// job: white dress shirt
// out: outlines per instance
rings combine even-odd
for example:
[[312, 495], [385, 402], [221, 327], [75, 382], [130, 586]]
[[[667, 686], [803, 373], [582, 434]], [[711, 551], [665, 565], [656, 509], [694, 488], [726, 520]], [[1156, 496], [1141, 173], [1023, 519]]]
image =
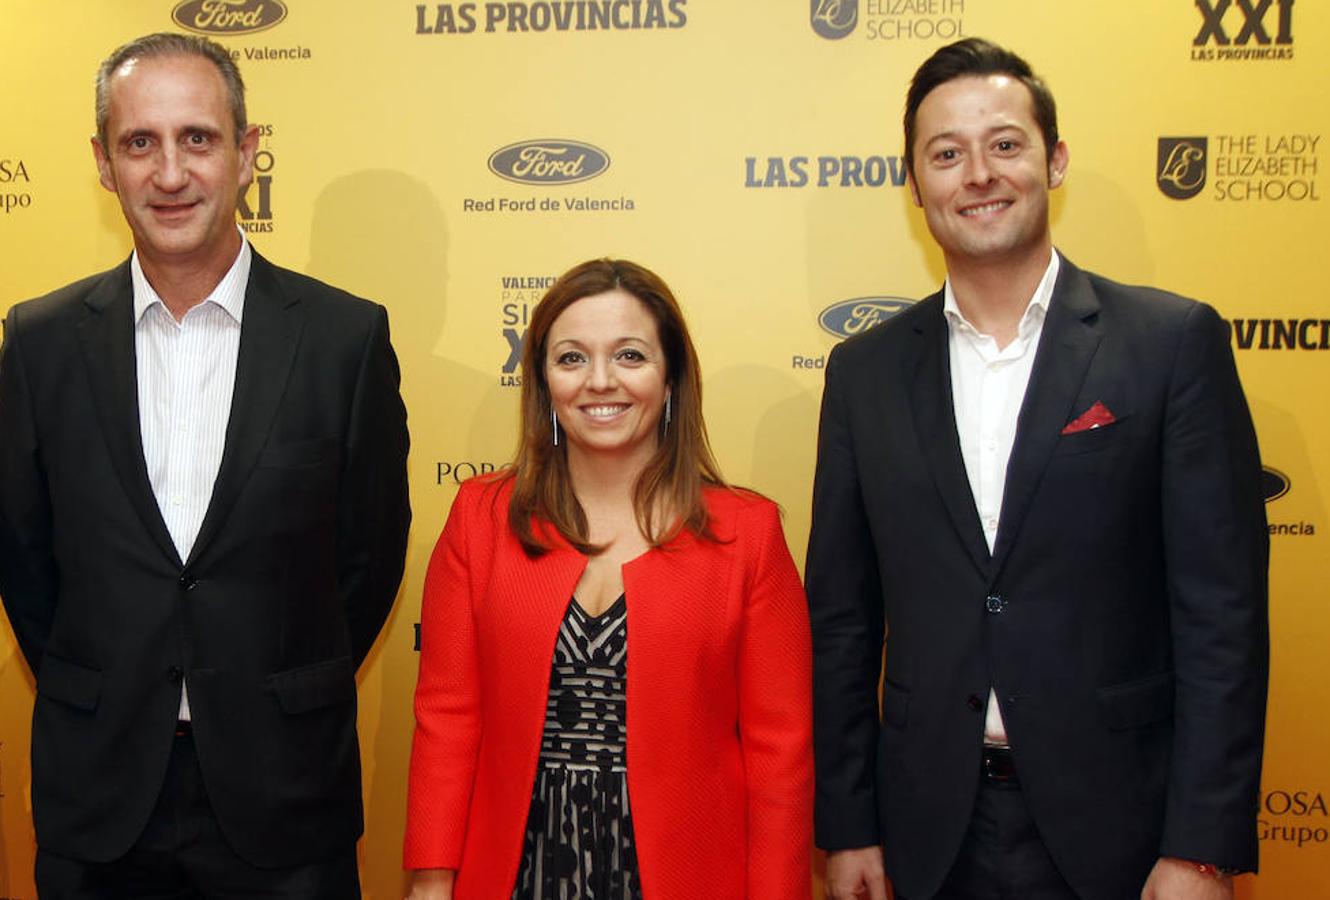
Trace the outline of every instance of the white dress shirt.
[[[243, 307], [252, 254], [244, 237], [236, 260], [211, 294], [177, 321], [148, 282], [135, 251], [131, 258], [139, 422], [143, 452], [152, 490], [181, 561], [188, 560], [209, 504], [222, 457], [236, 374]], [[190, 718], [186, 687], [182, 682], [180, 719]]]
[[[1007, 467], [1016, 435], [1017, 421], [1029, 381], [1039, 341], [1059, 267], [1058, 253], [1053, 252], [1048, 266], [1026, 308], [1015, 338], [1001, 350], [992, 336], [980, 333], [960, 312], [949, 279], [944, 288], [944, 312], [948, 325], [948, 346], [954, 412], [963, 461], [990, 554], [993, 550], [1000, 522]], [[985, 721], [985, 743], [1007, 744], [1005, 729], [994, 691], [990, 688]]]

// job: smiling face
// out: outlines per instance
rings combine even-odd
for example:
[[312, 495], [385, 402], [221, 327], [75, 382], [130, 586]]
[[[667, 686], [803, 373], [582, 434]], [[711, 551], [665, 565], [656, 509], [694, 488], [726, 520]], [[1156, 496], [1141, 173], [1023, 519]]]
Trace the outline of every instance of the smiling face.
[[1008, 75], [964, 76], [944, 83], [927, 94], [917, 111], [914, 150], [915, 162], [909, 185], [916, 204], [923, 208], [929, 229], [942, 249], [949, 269], [975, 262], [1046, 260], [1051, 248], [1048, 211], [1048, 192], [1061, 184], [1067, 163], [1066, 145], [1059, 141], [1048, 159], [1028, 87]]
[[102, 186], [117, 194], [145, 271], [154, 267], [227, 265], [239, 250], [240, 239], [234, 221], [238, 195], [250, 182], [258, 135], [252, 126], [238, 144], [226, 84], [212, 61], [191, 54], [131, 59], [113, 73], [108, 84], [109, 113], [105, 148], [94, 138], [93, 147]]
[[579, 299], [563, 310], [549, 328], [544, 368], [552, 405], [568, 445], [569, 455], [587, 460], [606, 454], [646, 463], [655, 451], [663, 408], [668, 394], [666, 361], [655, 320], [641, 301], [624, 290], [617, 289]]

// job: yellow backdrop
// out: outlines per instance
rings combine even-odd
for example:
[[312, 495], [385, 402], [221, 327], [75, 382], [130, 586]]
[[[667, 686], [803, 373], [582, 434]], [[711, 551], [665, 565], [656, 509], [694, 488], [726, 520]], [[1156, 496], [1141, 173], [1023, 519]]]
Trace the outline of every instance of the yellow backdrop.
[[[130, 246], [115, 198], [98, 187], [89, 147], [94, 67], [116, 43], [153, 30], [209, 28], [236, 54], [250, 89], [250, 118], [264, 128], [258, 178], [239, 210], [254, 245], [270, 258], [388, 305], [414, 434], [411, 473], [415, 520], [405, 582], [396, 611], [360, 679], [368, 829], [361, 846], [366, 897], [390, 900], [402, 892], [399, 858], [416, 659], [413, 645], [425, 562], [461, 478], [504, 462], [513, 446], [518, 373], [512, 364], [529, 309], [551, 277], [588, 256], [628, 256], [658, 270], [680, 295], [701, 353], [714, 447], [729, 478], [765, 491], [785, 506], [788, 543], [799, 560], [806, 544], [822, 363], [839, 335], [938, 287], [944, 268], [901, 182], [899, 115], [909, 74], [937, 46], [960, 35], [985, 35], [1022, 51], [1054, 88], [1071, 157], [1069, 179], [1054, 201], [1055, 241], [1076, 263], [1126, 281], [1151, 283], [1211, 301], [1234, 323], [1234, 344], [1271, 475], [1273, 666], [1262, 814], [1262, 873], [1241, 891], [1260, 900], [1330, 897], [1329, 679], [1323, 676], [1330, 621], [1318, 575], [1326, 554], [1323, 487], [1330, 447], [1325, 395], [1330, 344], [1327, 178], [1318, 171], [1330, 129], [1330, 12], [1320, 3], [1163, 0], [1092, 4], [1047, 0], [559, 0], [417, 4], [400, 0], [148, 0], [5, 0], [0, 55], [0, 309], [122, 260]], [[33, 898], [28, 746], [33, 684], [7, 629], [0, 632], [0, 898]]]

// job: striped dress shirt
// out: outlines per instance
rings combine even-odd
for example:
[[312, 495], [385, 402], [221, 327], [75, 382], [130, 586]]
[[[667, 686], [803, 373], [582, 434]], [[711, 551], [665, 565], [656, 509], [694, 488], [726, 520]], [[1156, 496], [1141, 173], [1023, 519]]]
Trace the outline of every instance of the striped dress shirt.
[[[234, 264], [206, 299], [186, 312], [183, 318], [177, 321], [144, 276], [136, 251], [131, 257], [139, 422], [143, 453], [152, 490], [181, 561], [188, 559], [206, 513], [222, 458], [235, 380], [244, 300], [252, 253], [244, 239]], [[190, 719], [186, 685], [182, 684], [180, 719]]]

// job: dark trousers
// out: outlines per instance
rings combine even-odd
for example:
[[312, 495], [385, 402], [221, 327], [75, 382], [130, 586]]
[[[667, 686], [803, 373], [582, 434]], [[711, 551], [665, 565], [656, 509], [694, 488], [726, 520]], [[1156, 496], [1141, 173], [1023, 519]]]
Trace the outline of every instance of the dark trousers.
[[981, 781], [970, 823], [956, 860], [941, 889], [931, 900], [1077, 900], [1077, 896], [1058, 871], [1035, 827], [1018, 782]]
[[354, 844], [330, 859], [283, 869], [264, 869], [253, 866], [236, 855], [221, 833], [204, 788], [193, 741], [187, 729], [176, 737], [163, 789], [142, 836], [125, 856], [108, 863], [90, 863], [62, 857], [39, 848], [36, 861], [36, 885], [40, 900], [217, 900], [247, 900], [252, 897], [278, 900], [360, 900], [360, 888]]

